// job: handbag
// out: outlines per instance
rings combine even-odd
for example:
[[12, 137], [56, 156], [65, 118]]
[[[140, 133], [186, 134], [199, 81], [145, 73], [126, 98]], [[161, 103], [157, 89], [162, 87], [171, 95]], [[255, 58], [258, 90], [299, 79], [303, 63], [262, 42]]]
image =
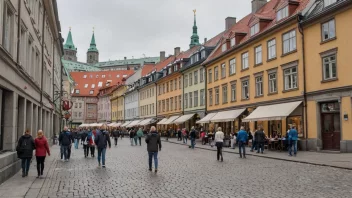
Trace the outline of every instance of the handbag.
[[87, 145], [88, 144], [87, 139], [87, 138], [86, 136], [84, 143], [83, 141], [83, 145]]

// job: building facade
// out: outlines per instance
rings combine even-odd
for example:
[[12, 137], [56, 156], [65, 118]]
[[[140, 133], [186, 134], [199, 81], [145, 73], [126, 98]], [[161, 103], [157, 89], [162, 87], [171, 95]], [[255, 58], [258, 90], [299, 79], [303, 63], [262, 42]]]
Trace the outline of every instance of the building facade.
[[98, 99], [98, 122], [101, 123], [111, 123], [112, 120], [111, 113], [112, 112], [111, 107], [112, 107], [110, 99], [110, 95], [113, 89], [116, 88], [116, 85], [111, 85], [113, 86], [108, 85], [110, 86], [103, 87], [103, 88], [99, 90]]
[[0, 163], [0, 183], [7, 179], [17, 172], [21, 167], [20, 162], [17, 158], [15, 149], [19, 137], [22, 136], [27, 128], [34, 136], [39, 129], [43, 130], [46, 137], [51, 138], [60, 131], [61, 111], [61, 65], [60, 58], [63, 54], [62, 38], [60, 32], [60, 28], [56, 1], [47, 1], [35, 0], [31, 1], [3, 0], [0, 3], [0, 106], [0, 149], [0, 161], [5, 163]]
[[125, 84], [127, 87], [126, 91], [124, 94], [124, 119], [125, 121], [129, 121], [134, 120], [139, 118], [139, 96], [137, 88], [138, 88], [139, 84], [139, 80], [141, 77], [142, 69], [137, 69], [134, 74], [127, 79]]

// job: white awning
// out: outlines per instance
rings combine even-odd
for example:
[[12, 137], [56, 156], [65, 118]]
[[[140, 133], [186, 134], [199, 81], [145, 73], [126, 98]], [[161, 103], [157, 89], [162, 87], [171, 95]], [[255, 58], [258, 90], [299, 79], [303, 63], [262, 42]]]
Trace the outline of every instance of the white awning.
[[228, 111], [218, 112], [215, 116], [211, 118], [211, 122], [226, 122], [233, 121], [241, 114], [246, 110], [244, 109], [239, 109], [235, 110], [232, 110]]
[[111, 124], [107, 124], [107, 126], [111, 127], [116, 123], [109, 123]]
[[180, 117], [175, 120], [174, 119], [174, 124], [179, 124], [187, 121], [192, 118], [195, 114], [187, 114], [189, 115], [184, 115]]
[[292, 112], [303, 102], [299, 101], [298, 102], [294, 102], [278, 104], [265, 106], [260, 106], [255, 109], [251, 114], [241, 121], [246, 122], [255, 121], [274, 120], [280, 120], [284, 119], [292, 113]]
[[131, 123], [131, 121], [129, 121], [125, 122], [125, 123], [121, 125], [121, 127], [125, 127]]
[[138, 125], [138, 123], [142, 120], [135, 120], [133, 121], [129, 124], [125, 127], [133, 127], [137, 125]]
[[170, 124], [176, 120], [176, 119], [180, 117], [181, 116], [173, 116], [171, 117], [162, 124], [168, 125], [169, 124]]
[[163, 118], [162, 120], [157, 123], [157, 125], [165, 124], [163, 123], [168, 120], [167, 118]]
[[122, 125], [122, 123], [120, 122], [119, 123], [115, 123], [111, 126], [115, 127], [118, 127]]
[[138, 125], [143, 126], [150, 124], [150, 122], [154, 119], [152, 118], [148, 118], [150, 119], [146, 119], [140, 122]]
[[218, 113], [210, 113], [205, 116], [205, 117], [195, 123], [210, 123], [211, 118], [212, 118]]

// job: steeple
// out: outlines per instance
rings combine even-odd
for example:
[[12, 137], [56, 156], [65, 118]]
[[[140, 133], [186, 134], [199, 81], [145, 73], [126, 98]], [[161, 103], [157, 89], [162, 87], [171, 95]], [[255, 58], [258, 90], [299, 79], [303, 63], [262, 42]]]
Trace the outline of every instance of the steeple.
[[93, 32], [91, 40], [90, 46], [88, 50], [88, 52], [98, 52], [98, 49], [96, 47], [95, 37], [94, 33], [94, 29], [93, 27]]
[[87, 52], [87, 63], [90, 64], [95, 64], [99, 62], [99, 52], [97, 48], [96, 47], [95, 37], [94, 33], [94, 29], [93, 27], [93, 32], [90, 44], [90, 46]]
[[71, 31], [71, 27], [70, 26], [69, 31], [66, 42], [64, 45], [64, 49], [71, 50], [77, 51], [75, 50], [77, 50], [74, 45], [73, 43]]
[[191, 37], [190, 48], [194, 47], [192, 46], [200, 45], [199, 41], [199, 37], [197, 33], [196, 17], [196, 10], [193, 10], [194, 14], [194, 22], [193, 29], [193, 33]]
[[73, 61], [77, 61], [77, 55], [76, 57], [77, 51], [77, 49], [73, 43], [71, 31], [71, 26], [69, 29], [68, 37], [67, 35], [66, 43], [64, 45], [64, 59], [67, 60]]

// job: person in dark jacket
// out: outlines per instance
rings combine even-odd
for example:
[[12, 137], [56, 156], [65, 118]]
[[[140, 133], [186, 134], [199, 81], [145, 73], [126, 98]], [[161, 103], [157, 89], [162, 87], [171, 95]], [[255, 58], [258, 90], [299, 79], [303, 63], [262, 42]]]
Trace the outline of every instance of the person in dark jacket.
[[190, 134], [191, 146], [192, 149], [194, 149], [196, 136], [196, 131], [194, 127], [195, 126], [192, 126]]
[[28, 172], [30, 167], [30, 162], [33, 156], [33, 150], [35, 149], [35, 145], [33, 137], [30, 134], [30, 132], [27, 128], [24, 135], [19, 138], [18, 144], [16, 149], [18, 157], [19, 158], [21, 159], [22, 171], [22, 177], [28, 176]]
[[178, 141], [182, 141], [182, 132], [180, 128], [179, 127], [177, 131], [178, 135]]
[[[245, 132], [243, 125], [237, 135], [236, 143], [238, 144], [239, 148], [240, 159], [241, 157], [242, 159], [242, 153], [243, 151], [243, 158], [246, 158], [245, 145], [248, 139], [248, 135], [246, 131]], [[241, 151], [242, 149], [242, 152]]]
[[78, 149], [79, 141], [81, 137], [80, 136], [79, 130], [78, 132], [77, 130], [73, 132], [74, 143], [75, 149]]
[[160, 136], [156, 130], [155, 126], [152, 126], [150, 132], [146, 137], [145, 141], [147, 144], [147, 149], [149, 157], [149, 171], [152, 171], [152, 158], [154, 158], [155, 173], [156, 171], [157, 173], [158, 165], [158, 160], [157, 155], [158, 157], [158, 151], [161, 151], [161, 147], [162, 147], [161, 143]]
[[133, 143], [135, 135], [133, 128], [132, 127], [129, 131], [130, 140], [131, 144], [132, 147], [133, 145]]
[[137, 132], [138, 141], [140, 146], [141, 146], [141, 139], [144, 135], [142, 128], [139, 128], [139, 130]]
[[98, 164], [100, 167], [101, 163], [100, 163], [102, 160], [102, 167], [105, 168], [105, 159], [107, 146], [108, 144], [110, 150], [111, 146], [111, 143], [109, 135], [109, 133], [106, 129], [106, 125], [104, 124], [101, 129], [101, 130], [97, 135], [95, 138], [95, 144], [97, 145], [98, 153]]
[[83, 144], [84, 154], [85, 158], [89, 155], [89, 151], [88, 138], [88, 129], [84, 129], [82, 134], [81, 135], [81, 144]]
[[115, 128], [112, 133], [112, 135], [114, 138], [114, 143], [116, 147], [117, 145], [119, 134], [119, 130], [118, 132], [116, 128]]
[[262, 125], [260, 128], [259, 126], [259, 130], [256, 131], [254, 135], [254, 138], [256, 142], [258, 147], [257, 152], [257, 153], [261, 152], [263, 155], [264, 148], [265, 136]]
[[63, 148], [63, 151], [64, 159], [66, 162], [69, 161], [70, 154], [69, 151], [69, 147], [72, 145], [73, 139], [71, 132], [69, 132], [67, 127], [64, 127], [64, 131], [60, 134], [59, 139], [60, 144]]

